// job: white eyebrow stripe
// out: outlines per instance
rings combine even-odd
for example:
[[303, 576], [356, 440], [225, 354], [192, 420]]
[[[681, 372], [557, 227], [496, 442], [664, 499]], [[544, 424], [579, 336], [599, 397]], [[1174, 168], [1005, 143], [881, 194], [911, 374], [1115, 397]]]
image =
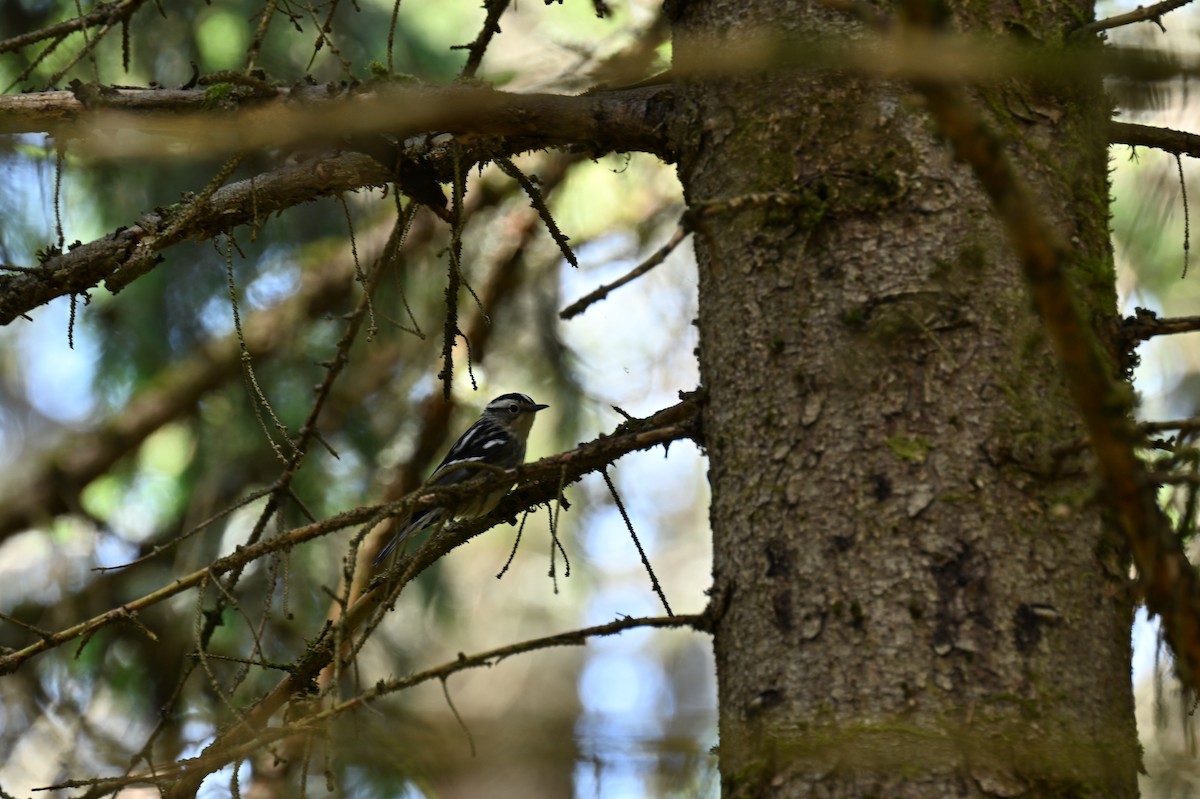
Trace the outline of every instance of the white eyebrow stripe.
[[511, 393], [503, 395], [492, 400], [487, 407], [488, 410], [496, 410], [505, 409], [513, 402], [523, 403], [529, 405], [537, 404], [528, 395], [520, 393]]

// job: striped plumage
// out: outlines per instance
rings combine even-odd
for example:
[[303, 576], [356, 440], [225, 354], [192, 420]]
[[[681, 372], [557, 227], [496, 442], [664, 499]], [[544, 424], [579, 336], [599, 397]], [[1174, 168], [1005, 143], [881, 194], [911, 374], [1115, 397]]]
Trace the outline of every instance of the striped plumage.
[[[485, 464], [506, 470], [524, 462], [527, 439], [536, 413], [549, 406], [536, 403], [528, 395], [509, 392], [492, 400], [475, 423], [459, 437], [425, 484], [429, 487], [452, 485], [487, 474], [489, 470], [471, 464]], [[376, 557], [376, 565], [385, 561], [394, 549], [410, 535], [452, 517], [469, 518], [481, 516], [493, 509], [512, 485], [496, 488], [488, 494], [466, 499], [463, 504], [453, 508], [433, 507], [416, 512], [396, 528], [397, 532]]]

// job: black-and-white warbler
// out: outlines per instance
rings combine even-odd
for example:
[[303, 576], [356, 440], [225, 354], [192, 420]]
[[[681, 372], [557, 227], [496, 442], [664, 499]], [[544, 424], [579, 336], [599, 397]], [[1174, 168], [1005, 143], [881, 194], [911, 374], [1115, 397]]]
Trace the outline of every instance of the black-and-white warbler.
[[[488, 404], [480, 417], [454, 444], [426, 483], [427, 487], [445, 486], [460, 483], [487, 474], [489, 466], [508, 470], [524, 461], [527, 439], [536, 413], [549, 406], [536, 403], [526, 394], [510, 393], [497, 397]], [[436, 507], [421, 509], [415, 512], [402, 524], [396, 527], [396, 533], [376, 557], [375, 564], [383, 563], [395, 548], [411, 534], [454, 517], [472, 518], [484, 515], [495, 507], [511, 486], [502, 486], [486, 494], [465, 499], [463, 503], [450, 508]]]

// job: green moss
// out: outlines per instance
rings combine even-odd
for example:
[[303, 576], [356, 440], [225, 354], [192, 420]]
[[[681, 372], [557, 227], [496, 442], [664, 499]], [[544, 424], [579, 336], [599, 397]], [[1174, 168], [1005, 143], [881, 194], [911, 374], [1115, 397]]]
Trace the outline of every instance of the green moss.
[[922, 336], [926, 331], [913, 313], [901, 306], [885, 306], [872, 316], [866, 327], [870, 337], [883, 343]]
[[857, 600], [852, 600], [850, 606], [851, 623], [853, 627], [860, 629], [864, 626], [865, 620], [865, 614]]
[[932, 447], [931, 441], [926, 436], [918, 436], [912, 437], [902, 434], [898, 434], [885, 439], [885, 443], [894, 455], [900, 460], [911, 463], [922, 463]]
[[209, 85], [205, 88], [203, 106], [206, 109], [212, 109], [217, 107], [234, 93], [235, 88], [234, 84], [226, 82], [222, 82]]
[[943, 283], [953, 276], [954, 272], [953, 264], [950, 260], [942, 258], [935, 258], [930, 273], [931, 278], [939, 283]]
[[903, 185], [899, 175], [893, 170], [879, 169], [874, 172], [870, 177], [872, 185], [876, 192], [886, 198], [894, 199], [901, 194]]
[[1039, 326], [1028, 330], [1021, 340], [1020, 345], [1020, 355], [1023, 363], [1044, 362], [1047, 347], [1044, 329]]
[[841, 316], [842, 322], [849, 327], [856, 329], [860, 329], [864, 327], [868, 315], [865, 307], [860, 305], [843, 312]]
[[935, 258], [929, 274], [932, 280], [953, 291], [962, 287], [964, 280], [975, 279], [983, 275], [988, 265], [987, 249], [983, 242], [973, 237], [961, 246], [953, 258]]
[[796, 215], [791, 207], [781, 205], [779, 206], [769, 206], [764, 209], [762, 223], [764, 227], [789, 227], [796, 223]]
[[1115, 307], [1116, 302], [1115, 285], [1115, 267], [1110, 257], [1085, 257], [1081, 255], [1071, 263], [1071, 276], [1076, 287], [1081, 293], [1077, 296], [1090, 297], [1108, 307]]
[[979, 96], [988, 107], [991, 112], [990, 121], [1000, 129], [996, 132], [1008, 142], [1018, 142], [1024, 145], [1028, 145], [1028, 141], [1022, 129], [1014, 120], [1014, 116], [1009, 109], [1009, 100], [1005, 94], [1011, 90], [1007, 85], [992, 87], [984, 86], [979, 89]]
[[740, 795], [754, 796], [765, 790], [773, 775], [768, 758], [752, 759], [734, 772], [724, 776], [722, 781], [726, 789], [738, 788]]
[[[1015, 706], [1024, 719], [1038, 719], [1042, 713], [1042, 700], [1027, 697], [1011, 692], [1001, 692], [992, 695], [985, 700], [985, 705], [994, 707], [1001, 706]], [[1008, 716], [1005, 712], [995, 718], [1004, 718]]]
[[972, 242], [963, 245], [959, 250], [957, 260], [958, 264], [966, 270], [973, 272], [981, 272], [987, 265], [987, 250], [978, 242]]
[[828, 191], [823, 183], [818, 183], [814, 189], [808, 189], [799, 194], [799, 200], [794, 213], [789, 220], [795, 223], [803, 230], [811, 230], [815, 228], [823, 221], [830, 211], [830, 203], [828, 199]]
[[1137, 404], [1137, 396], [1132, 385], [1124, 382], [1114, 382], [1111, 393], [1106, 399], [1105, 407], [1108, 412], [1115, 416], [1122, 416], [1130, 412]]

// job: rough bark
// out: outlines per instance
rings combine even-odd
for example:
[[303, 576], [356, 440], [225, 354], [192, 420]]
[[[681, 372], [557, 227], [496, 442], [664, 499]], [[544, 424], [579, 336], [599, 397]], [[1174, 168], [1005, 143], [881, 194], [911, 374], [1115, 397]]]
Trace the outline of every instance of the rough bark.
[[[680, 133], [680, 174], [690, 206], [709, 208], [696, 238], [700, 275], [701, 370], [709, 390], [704, 419], [711, 466], [715, 602], [725, 610], [715, 630], [720, 706], [720, 752], [724, 796], [1135, 796], [1138, 759], [1129, 675], [1130, 608], [1120, 543], [1105, 527], [1085, 461], [1077, 453], [1082, 430], [1032, 310], [1017, 262], [971, 171], [951, 158], [908, 86], [826, 70], [681, 86], [680, 107], [693, 115]], [[1104, 141], [1108, 110], [1098, 86], [1030, 85], [1007, 81], [975, 95], [1024, 171], [1045, 213], [1074, 245], [1076, 289], [1098, 319], [1114, 311]], [[696, 2], [686, 4], [676, 19], [676, 58], [695, 58], [688, 39], [791, 25], [827, 37], [845, 36], [856, 24], [818, 4]], [[1043, 9], [1023, 24], [1047, 42], [1092, 16], [1089, 3]], [[1002, 33], [1011, 19], [988, 19], [954, 3], [953, 26]], [[750, 195], [787, 198], [787, 204], [735, 201]]]

